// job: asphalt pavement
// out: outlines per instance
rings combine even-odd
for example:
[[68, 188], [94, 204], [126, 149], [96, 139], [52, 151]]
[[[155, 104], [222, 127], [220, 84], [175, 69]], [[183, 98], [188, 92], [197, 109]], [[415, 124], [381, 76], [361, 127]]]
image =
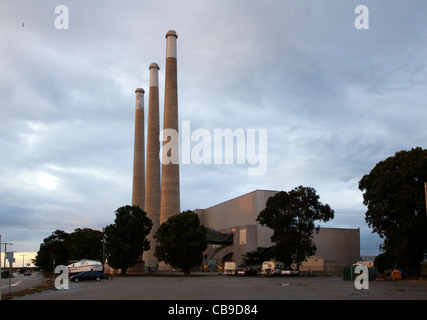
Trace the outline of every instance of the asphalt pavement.
[[345, 281], [340, 277], [305, 276], [295, 277], [254, 277], [215, 275], [202, 276], [194, 275], [192, 276], [140, 276], [117, 277], [112, 280], [105, 279], [99, 282], [92, 281], [70, 282], [69, 289], [58, 290], [54, 289], [14, 298], [18, 300], [427, 300], [427, 281], [423, 280], [377, 281], [369, 281], [369, 289], [357, 289], [353, 281]]
[[45, 283], [45, 278], [41, 272], [33, 272], [30, 276], [18, 273], [13, 273], [9, 283], [9, 278], [2, 278], [0, 283], [1, 287], [1, 293], [4, 294], [10, 291], [11, 293], [31, 288], [37, 287]]

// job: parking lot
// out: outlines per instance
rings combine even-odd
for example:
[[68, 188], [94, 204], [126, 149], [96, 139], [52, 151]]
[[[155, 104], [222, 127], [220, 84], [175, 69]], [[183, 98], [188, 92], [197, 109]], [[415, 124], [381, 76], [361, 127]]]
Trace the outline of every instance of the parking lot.
[[92, 299], [101, 300], [427, 300], [427, 281], [419, 280], [379, 281], [369, 281], [369, 289], [357, 290], [353, 281], [343, 281], [341, 277], [306, 276], [294, 277], [254, 277], [215, 275], [193, 275], [191, 276], [165, 276], [117, 277], [112, 280], [73, 282], [69, 282], [69, 290], [49, 290], [42, 292], [13, 298], [19, 300], [88, 300]]

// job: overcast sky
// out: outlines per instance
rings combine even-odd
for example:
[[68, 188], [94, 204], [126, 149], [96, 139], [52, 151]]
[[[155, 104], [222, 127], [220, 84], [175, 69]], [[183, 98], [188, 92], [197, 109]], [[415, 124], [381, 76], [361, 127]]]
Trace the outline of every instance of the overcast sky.
[[[357, 182], [379, 162], [401, 150], [427, 146], [426, 115], [427, 1], [365, 0], [269, 0], [145, 1], [139, 0], [103, 1], [29, 1], [16, 0], [0, 2], [0, 151], [0, 232], [3, 241], [12, 242], [16, 251], [37, 251], [41, 242], [56, 229], [72, 232], [76, 228], [100, 229], [114, 221], [116, 208], [131, 203], [135, 107], [135, 88], [141, 87], [146, 90], [145, 103], [148, 107], [149, 66], [153, 61], [160, 65], [160, 105], [163, 110], [166, 31], [177, 30], [179, 110], [180, 121], [190, 121], [192, 130], [202, 127], [212, 133], [216, 129], [267, 130], [267, 171], [261, 175], [248, 175], [249, 164], [215, 165], [181, 164], [181, 210], [205, 208], [258, 189], [289, 191], [300, 185], [314, 187], [323, 203], [328, 203], [335, 211], [335, 219], [323, 226], [361, 229], [361, 254], [376, 254], [381, 240], [372, 234], [364, 220], [366, 210]], [[369, 9], [369, 30], [355, 29], [355, 8], [362, 3]], [[55, 29], [55, 7], [64, 4], [69, 10], [69, 30]]]

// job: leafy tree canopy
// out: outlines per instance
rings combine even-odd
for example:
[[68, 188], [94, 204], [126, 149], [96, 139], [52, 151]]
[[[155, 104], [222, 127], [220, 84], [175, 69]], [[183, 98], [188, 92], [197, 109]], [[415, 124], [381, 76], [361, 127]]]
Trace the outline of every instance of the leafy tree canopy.
[[272, 260], [275, 255], [273, 246], [271, 247], [266, 247], [268, 248], [260, 247], [256, 249], [257, 250], [247, 252], [247, 253], [242, 256], [242, 259], [245, 265], [250, 266], [258, 266], [263, 264], [263, 262]]
[[399, 151], [393, 156], [376, 164], [369, 174], [363, 176], [359, 183], [359, 188], [363, 193], [364, 204], [368, 207], [364, 218], [369, 226], [384, 239], [383, 249], [387, 255], [387, 259], [381, 261], [393, 261], [389, 268], [396, 266], [407, 269], [410, 274], [419, 274], [421, 260], [424, 252], [427, 248], [427, 228], [424, 184], [427, 180], [427, 150], [418, 147], [407, 151]]
[[204, 228], [200, 225], [200, 221], [198, 215], [191, 211], [186, 211], [171, 217], [165, 222], [161, 224], [158, 230], [154, 236], [158, 244], [155, 249], [155, 254], [158, 259], [175, 268], [181, 269], [185, 274], [189, 274], [192, 268], [200, 265], [203, 261], [203, 251], [207, 248], [206, 233]]
[[90, 259], [98, 261], [102, 261], [102, 247], [103, 233], [100, 231], [87, 228], [82, 229], [78, 228], [75, 231], [67, 236], [64, 242], [64, 244], [69, 254], [69, 260]]
[[275, 258], [288, 265], [294, 262], [298, 265], [309, 256], [313, 255], [316, 251], [316, 247], [312, 241], [312, 236], [314, 231], [318, 232], [319, 227], [315, 228], [314, 222], [318, 220], [325, 222], [334, 218], [334, 212], [329, 205], [319, 202], [319, 198], [314, 188], [300, 186], [288, 192], [282, 191], [269, 198], [266, 204], [266, 208], [259, 213], [257, 221], [273, 230], [273, 234], [271, 239], [274, 244]]
[[56, 230], [48, 237], [44, 239], [34, 260], [35, 265], [46, 271], [52, 271], [53, 265], [53, 259], [55, 259], [55, 265], [68, 265], [69, 260], [90, 259], [102, 261], [102, 242], [103, 234], [99, 231], [86, 228], [83, 229], [77, 228], [74, 232], [70, 233], [60, 230]]
[[105, 227], [104, 231], [106, 238], [106, 256], [109, 264], [112, 268], [121, 269], [123, 274], [126, 274], [126, 270], [136, 264], [141, 257], [143, 252], [150, 249], [150, 244], [146, 237], [150, 233], [152, 226], [152, 221], [147, 217], [146, 212], [142, 210], [139, 206], [131, 206], [127, 205], [117, 209], [115, 223]]
[[56, 230], [48, 237], [44, 239], [42, 245], [41, 243], [35, 259], [35, 265], [36, 265], [43, 270], [48, 271], [53, 271], [53, 259], [55, 259], [55, 265], [68, 265], [69, 254], [64, 244], [65, 240], [69, 234], [64, 231]]

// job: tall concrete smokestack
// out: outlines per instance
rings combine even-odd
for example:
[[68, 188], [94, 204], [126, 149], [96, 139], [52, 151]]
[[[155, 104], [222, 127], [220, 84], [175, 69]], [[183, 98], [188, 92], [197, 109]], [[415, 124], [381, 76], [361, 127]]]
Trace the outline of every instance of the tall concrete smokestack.
[[145, 153], [144, 130], [144, 95], [145, 91], [141, 88], [137, 88], [135, 91], [136, 95], [135, 127], [134, 152], [133, 182], [132, 199], [132, 205], [138, 205], [144, 211], [145, 199]]
[[160, 163], [159, 154], [160, 148], [159, 135], [160, 131], [159, 122], [159, 88], [158, 75], [159, 67], [157, 63], [152, 63], [149, 68], [150, 72], [150, 84], [149, 93], [148, 116], [147, 141], [147, 161], [145, 199], [145, 211], [147, 212], [147, 216], [152, 220], [153, 224], [151, 231], [147, 238], [150, 242], [151, 250], [144, 252], [143, 257], [146, 266], [157, 266], [157, 259], [154, 255], [155, 241], [152, 237], [158, 229], [160, 221]]
[[[171, 154], [167, 155], [163, 147], [162, 164], [161, 204], [160, 223], [166, 222], [168, 218], [180, 212], [180, 193], [179, 170], [179, 148], [178, 137], [176, 134], [176, 139], [168, 138], [172, 140], [163, 142], [164, 147], [167, 143], [170, 148], [169, 150]], [[178, 36], [175, 31], [169, 30], [166, 35], [167, 40], [165, 82], [164, 123], [164, 134], [166, 129], [171, 129], [178, 133], [178, 108], [177, 85], [177, 50], [176, 43]], [[171, 157], [177, 160], [167, 163]]]

